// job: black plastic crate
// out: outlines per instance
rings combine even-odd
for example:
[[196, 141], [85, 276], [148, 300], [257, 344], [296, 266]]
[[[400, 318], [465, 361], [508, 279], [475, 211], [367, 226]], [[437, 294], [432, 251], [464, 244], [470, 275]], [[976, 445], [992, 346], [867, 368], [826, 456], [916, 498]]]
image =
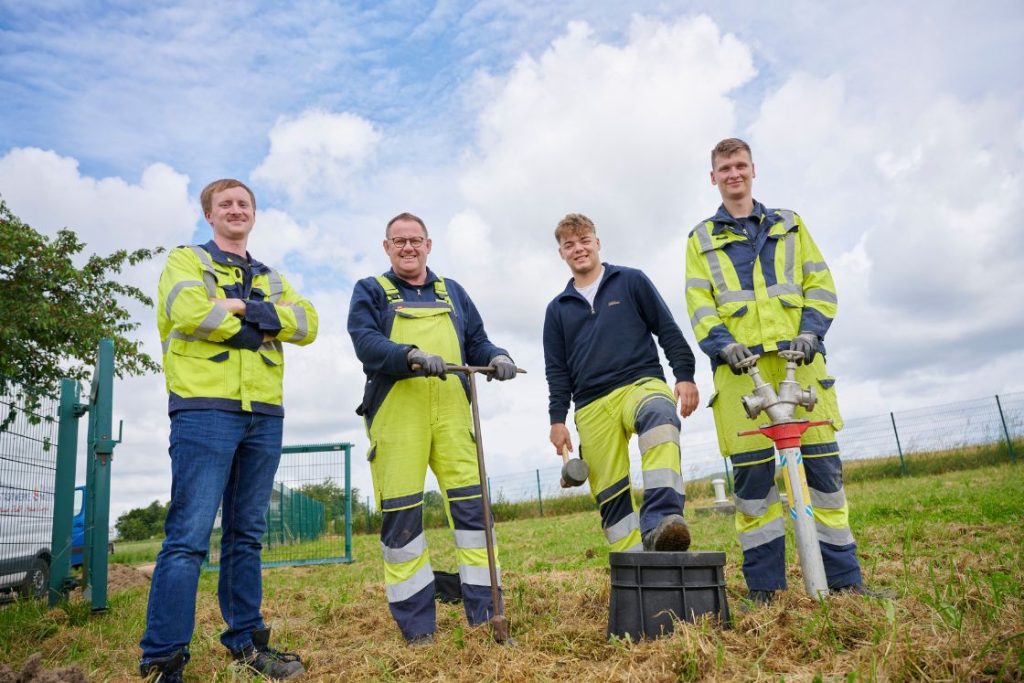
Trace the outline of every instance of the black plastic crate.
[[725, 589], [724, 565], [726, 557], [724, 552], [610, 552], [611, 585], [608, 635], [622, 637], [629, 636], [634, 640], [659, 637], [673, 632], [674, 620], [694, 621], [698, 617], [707, 614], [715, 615], [723, 627], [729, 627], [730, 618]]

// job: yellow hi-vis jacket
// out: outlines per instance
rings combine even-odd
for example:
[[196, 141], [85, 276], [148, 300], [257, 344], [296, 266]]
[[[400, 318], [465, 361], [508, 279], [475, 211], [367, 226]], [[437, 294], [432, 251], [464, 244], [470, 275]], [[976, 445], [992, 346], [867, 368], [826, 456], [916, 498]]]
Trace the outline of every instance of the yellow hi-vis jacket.
[[[283, 342], [307, 345], [315, 340], [318, 328], [318, 316], [312, 304], [295, 290], [279, 272], [253, 260], [247, 261], [221, 250], [211, 241], [205, 245], [180, 247], [171, 251], [159, 282], [157, 321], [162, 345], [164, 370], [169, 397], [169, 411], [207, 408], [283, 415], [282, 383], [284, 363]], [[226, 308], [210, 301], [211, 297], [245, 299], [248, 305], [245, 318], [230, 314]], [[274, 337], [263, 342], [266, 335]]]
[[733, 341], [743, 343], [756, 354], [789, 348], [789, 340], [804, 331], [823, 339], [836, 313], [837, 301], [834, 281], [821, 253], [799, 215], [786, 209], [767, 209], [756, 203], [754, 212], [767, 236], [753, 243], [722, 208], [715, 216], [698, 224], [689, 234], [686, 256], [686, 298], [688, 313], [699, 345], [710, 358], [714, 369], [721, 362], [718, 352]]

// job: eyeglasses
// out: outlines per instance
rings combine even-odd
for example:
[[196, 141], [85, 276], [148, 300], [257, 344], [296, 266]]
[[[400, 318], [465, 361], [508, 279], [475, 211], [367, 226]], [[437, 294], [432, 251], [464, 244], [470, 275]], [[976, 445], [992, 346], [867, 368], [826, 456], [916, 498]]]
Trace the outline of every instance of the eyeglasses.
[[389, 238], [389, 240], [395, 247], [400, 249], [405, 247], [407, 244], [415, 248], [420, 248], [424, 243], [426, 238], [419, 236], [407, 238], [403, 237], [397, 237]]

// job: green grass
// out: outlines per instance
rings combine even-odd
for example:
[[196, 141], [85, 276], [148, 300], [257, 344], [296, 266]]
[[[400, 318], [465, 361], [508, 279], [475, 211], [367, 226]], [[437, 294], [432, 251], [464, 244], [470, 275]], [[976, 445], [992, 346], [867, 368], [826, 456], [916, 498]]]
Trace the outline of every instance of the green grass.
[[[689, 514], [696, 549], [725, 551], [727, 590], [735, 621], [733, 629], [722, 631], [709, 622], [680, 626], [671, 637], [637, 644], [605, 638], [609, 592], [607, 551], [595, 511], [501, 522], [497, 527], [504, 576], [507, 613], [517, 645], [508, 649], [491, 644], [486, 629], [469, 629], [459, 606], [438, 605], [438, 642], [416, 651], [405, 648], [385, 605], [378, 539], [369, 535], [354, 536], [355, 564], [272, 569], [265, 573], [264, 612], [278, 646], [303, 652], [312, 680], [851, 680], [1018, 680], [1024, 671], [1024, 479], [1019, 465], [1004, 464], [949, 470], [900, 478], [847, 477], [852, 522], [867, 583], [897, 592], [895, 601], [838, 596], [820, 604], [802, 595], [802, 583], [789, 538], [790, 589], [770, 607], [741, 614], [744, 588], [731, 516], [716, 514]], [[0, 609], [0, 661], [19, 665], [33, 653], [41, 653], [47, 667], [79, 665], [91, 680], [128, 680], [133, 674], [146, 610], [146, 587], [112, 591], [108, 613], [92, 616], [84, 602], [70, 602], [51, 610], [38, 603], [19, 602]], [[188, 680], [238, 680], [217, 640], [222, 624], [216, 600], [216, 574], [202, 575]], [[455, 570], [451, 533], [441, 529], [426, 531], [435, 570]]]

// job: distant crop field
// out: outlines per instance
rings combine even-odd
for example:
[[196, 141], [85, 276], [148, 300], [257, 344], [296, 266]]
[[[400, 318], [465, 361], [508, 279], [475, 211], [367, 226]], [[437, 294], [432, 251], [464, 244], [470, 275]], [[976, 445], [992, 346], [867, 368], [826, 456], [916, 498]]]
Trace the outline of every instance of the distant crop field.
[[[672, 636], [639, 643], [606, 639], [609, 594], [608, 557], [596, 511], [502, 522], [496, 525], [504, 574], [506, 608], [515, 645], [493, 644], [486, 628], [469, 629], [459, 605], [438, 604], [438, 641], [426, 648], [407, 649], [386, 608], [377, 538], [368, 534], [354, 537], [354, 564], [272, 569], [265, 573], [264, 613], [278, 647], [302, 653], [312, 680], [451, 681], [753, 681], [922, 680], [989, 681], [1020, 680], [1024, 671], [1024, 480], [1020, 465], [1006, 464], [880, 480], [850, 477], [851, 520], [868, 585], [894, 591], [894, 601], [840, 595], [820, 604], [804, 596], [790, 537], [789, 591], [769, 607], [743, 612], [741, 562], [730, 515], [688, 513], [697, 550], [725, 551], [727, 587], [734, 628], [723, 631], [710, 621], [679, 625]], [[23, 601], [0, 609], [0, 660], [16, 668], [37, 652], [48, 669], [76, 665], [92, 680], [131, 680], [135, 674], [148, 588], [143, 580], [112, 591], [108, 613], [90, 616], [86, 603], [72, 601], [54, 609]], [[186, 680], [240, 680], [217, 638], [223, 627], [216, 601], [216, 574], [201, 579], [197, 625]], [[434, 569], [455, 571], [451, 536], [445, 529], [427, 530]]]

